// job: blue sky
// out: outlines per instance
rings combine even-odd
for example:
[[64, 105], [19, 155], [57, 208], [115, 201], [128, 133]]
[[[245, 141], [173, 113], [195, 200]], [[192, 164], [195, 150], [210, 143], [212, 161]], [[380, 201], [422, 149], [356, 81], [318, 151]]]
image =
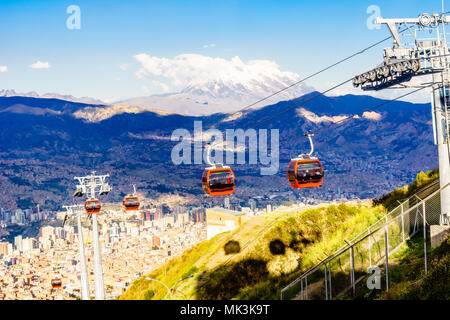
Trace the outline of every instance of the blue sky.
[[[378, 30], [369, 30], [365, 24], [370, 15], [366, 11], [370, 5], [378, 5], [383, 17], [415, 17], [424, 12], [441, 12], [441, 1], [398, 1], [355, 0], [351, 1], [257, 1], [251, 0], [227, 1], [135, 1], [91, 1], [80, 0], [60, 1], [2, 1], [0, 3], [0, 66], [7, 67], [7, 72], [0, 72], [0, 89], [14, 89], [20, 92], [36, 91], [41, 94], [48, 92], [92, 97], [110, 101], [118, 99], [160, 93], [179, 89], [170, 78], [154, 77], [160, 85], [150, 79], [141, 79], [135, 74], [141, 67], [133, 56], [142, 53], [161, 58], [171, 59], [180, 54], [196, 54], [229, 60], [237, 55], [244, 62], [257, 59], [274, 61], [280, 66], [280, 70], [292, 72], [303, 77], [389, 35], [385, 27]], [[381, 62], [383, 46], [391, 46], [390, 41], [359, 57], [307, 83], [320, 90], [370, 68]], [[66, 10], [69, 5], [78, 5], [81, 10], [81, 30], [69, 30], [66, 26], [67, 15]], [[37, 61], [49, 63], [49, 68], [34, 69], [29, 66]]]

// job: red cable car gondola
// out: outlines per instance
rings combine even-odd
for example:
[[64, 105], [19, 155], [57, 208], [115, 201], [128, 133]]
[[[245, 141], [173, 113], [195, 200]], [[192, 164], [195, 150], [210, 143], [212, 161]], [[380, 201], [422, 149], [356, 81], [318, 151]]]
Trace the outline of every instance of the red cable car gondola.
[[125, 211], [135, 211], [139, 209], [140, 205], [140, 204], [139, 200], [137, 196], [126, 196], [123, 201], [122, 204]]
[[287, 174], [288, 179], [292, 187], [297, 188], [320, 187], [322, 184], [324, 176], [324, 171], [322, 166], [319, 160], [315, 157], [310, 157], [314, 150], [312, 140], [310, 134], [306, 133], [305, 135], [309, 138], [311, 145], [311, 152], [308, 154], [304, 154], [300, 155], [296, 158], [292, 159], [288, 167]]
[[232, 194], [234, 191], [236, 183], [235, 177], [233, 171], [228, 166], [215, 165], [214, 167], [206, 168], [203, 173], [202, 180], [202, 186], [205, 192], [206, 193], [211, 196], [228, 195]]
[[89, 214], [96, 214], [100, 212], [101, 208], [101, 204], [99, 200], [87, 200], [85, 203], [85, 209], [88, 215]]
[[137, 196], [136, 192], [136, 188], [134, 184], [133, 185], [134, 192], [132, 195], [128, 195], [124, 197], [124, 199], [122, 203], [122, 205], [125, 211], [134, 211], [139, 210], [140, 206], [140, 202], [138, 197]]
[[235, 176], [233, 172], [230, 167], [219, 164], [215, 164], [211, 163], [210, 155], [211, 151], [211, 145], [209, 145], [207, 152], [207, 162], [212, 166], [205, 169], [202, 176], [202, 186], [206, 194], [211, 196], [230, 195], [234, 192], [236, 184]]
[[62, 283], [61, 279], [57, 278], [58, 279], [53, 279], [51, 280], [51, 284], [52, 288], [61, 288], [62, 284]]

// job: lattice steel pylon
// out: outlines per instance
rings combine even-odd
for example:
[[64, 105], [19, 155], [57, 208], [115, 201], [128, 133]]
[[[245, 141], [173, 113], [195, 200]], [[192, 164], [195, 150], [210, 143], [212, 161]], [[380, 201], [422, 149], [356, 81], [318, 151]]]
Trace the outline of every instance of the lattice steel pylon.
[[77, 220], [78, 237], [79, 245], [80, 274], [81, 286], [81, 300], [90, 300], [90, 292], [86, 262], [83, 236], [81, 220], [81, 216], [84, 210], [81, 205], [72, 205], [70, 206], [62, 206], [67, 210], [66, 215], [64, 219], [63, 226], [68, 222], [76, 218]]
[[[450, 105], [449, 86], [450, 82], [449, 63], [450, 52], [447, 43], [445, 25], [450, 22], [450, 16], [435, 13], [431, 15], [425, 13], [416, 18], [384, 19], [380, 17], [376, 19], [376, 24], [386, 24], [394, 40], [393, 47], [384, 49], [384, 61], [374, 69], [354, 77], [353, 82], [354, 87], [360, 87], [364, 90], [379, 90], [387, 88], [410, 88], [414, 86], [407, 83], [415, 76], [432, 75], [432, 82], [427, 84], [420, 84], [420, 86], [432, 86], [432, 110], [434, 141], [438, 147], [440, 187], [444, 188], [450, 181]], [[449, 224], [450, 208], [450, 187], [442, 190], [441, 199], [441, 210], [440, 225]], [[409, 37], [410, 42], [402, 41], [401, 37]]]
[[[113, 188], [106, 182], [106, 178], [110, 175], [95, 175], [95, 170], [90, 175], [82, 177], [74, 177], [79, 183], [74, 194], [74, 197], [81, 197], [86, 195], [89, 200], [95, 200], [97, 192], [100, 195], [107, 195]], [[94, 269], [95, 291], [95, 300], [105, 300], [105, 294], [103, 276], [103, 271], [101, 263], [101, 258], [99, 238], [97, 214], [92, 214], [92, 225], [94, 257]]]

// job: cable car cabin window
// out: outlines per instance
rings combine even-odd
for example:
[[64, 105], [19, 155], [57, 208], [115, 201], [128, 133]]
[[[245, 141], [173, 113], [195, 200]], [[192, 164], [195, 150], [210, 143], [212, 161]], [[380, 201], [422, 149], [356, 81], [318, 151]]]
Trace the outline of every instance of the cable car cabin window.
[[202, 178], [202, 186], [204, 190], [205, 193], [209, 194], [209, 189], [207, 181], [208, 171], [209, 170], [205, 170], [203, 173]]
[[295, 178], [295, 171], [296, 163], [295, 161], [291, 161], [288, 168], [288, 179], [291, 184], [295, 184], [296, 183]]
[[88, 214], [90, 214], [99, 213], [101, 209], [101, 204], [99, 200], [88, 200], [85, 204], [85, 209]]
[[234, 178], [231, 172], [227, 171], [220, 171], [218, 172], [211, 172], [209, 179], [209, 186], [211, 190], [215, 191], [232, 189], [234, 186]]
[[299, 163], [297, 167], [297, 174], [296, 176], [298, 183], [319, 182], [322, 179], [323, 175], [323, 171], [319, 164], [315, 162], [313, 163]]
[[320, 165], [319, 163], [315, 162], [314, 165], [314, 171], [313, 180], [318, 181], [319, 181], [323, 178], [324, 174], [323, 169]]

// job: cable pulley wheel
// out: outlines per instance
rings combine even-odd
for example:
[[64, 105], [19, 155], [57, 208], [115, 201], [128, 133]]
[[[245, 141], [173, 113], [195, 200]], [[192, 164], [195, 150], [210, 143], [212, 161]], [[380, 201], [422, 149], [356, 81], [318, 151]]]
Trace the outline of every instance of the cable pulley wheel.
[[434, 22], [434, 20], [430, 15], [425, 13], [419, 16], [419, 22], [422, 26], [426, 27], [430, 25]]
[[402, 64], [402, 70], [405, 71], [409, 71], [411, 68], [411, 62], [409, 61], [404, 61]]
[[411, 64], [411, 67], [412, 71], [416, 72], [419, 71], [420, 67], [420, 62], [417, 60], [413, 60]]
[[373, 71], [368, 72], [369, 78], [369, 80], [374, 81], [375, 81], [377, 77], [377, 72], [375, 70], [371, 70]]

